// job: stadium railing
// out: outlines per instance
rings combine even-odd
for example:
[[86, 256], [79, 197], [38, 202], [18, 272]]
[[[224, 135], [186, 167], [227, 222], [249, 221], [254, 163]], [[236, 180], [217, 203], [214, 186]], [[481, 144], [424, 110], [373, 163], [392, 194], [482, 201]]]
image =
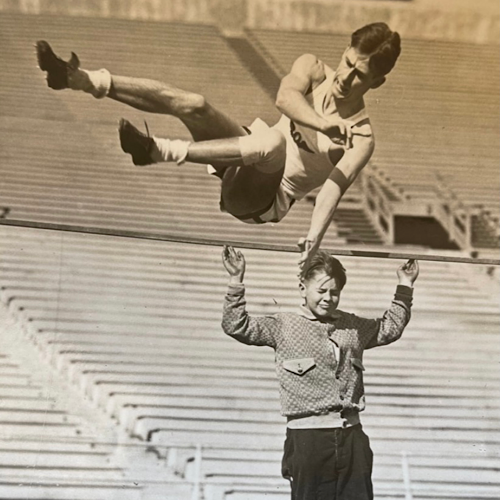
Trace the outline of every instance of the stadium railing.
[[488, 240], [498, 247], [500, 232], [497, 221], [482, 205], [466, 206], [460, 198], [446, 183], [442, 177], [436, 174], [437, 181], [434, 188], [429, 190], [429, 197], [424, 203], [408, 194], [403, 188], [399, 187], [382, 171], [376, 167], [370, 166], [362, 173], [360, 186], [364, 195], [364, 207], [371, 221], [378, 230], [386, 244], [395, 244], [395, 228], [394, 219], [395, 215], [432, 215], [448, 233], [450, 240], [456, 243], [461, 250], [470, 251], [481, 246], [481, 241], [474, 241], [473, 234], [473, 225], [475, 219], [485, 233]]

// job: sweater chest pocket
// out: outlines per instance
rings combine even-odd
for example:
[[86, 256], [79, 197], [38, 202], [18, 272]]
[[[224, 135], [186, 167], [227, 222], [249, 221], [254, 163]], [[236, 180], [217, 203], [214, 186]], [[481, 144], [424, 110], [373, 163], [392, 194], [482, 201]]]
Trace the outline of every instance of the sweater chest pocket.
[[293, 373], [297, 375], [301, 376], [313, 369], [316, 365], [314, 358], [302, 358], [298, 359], [294, 359], [284, 360], [282, 363], [283, 368], [289, 372]]

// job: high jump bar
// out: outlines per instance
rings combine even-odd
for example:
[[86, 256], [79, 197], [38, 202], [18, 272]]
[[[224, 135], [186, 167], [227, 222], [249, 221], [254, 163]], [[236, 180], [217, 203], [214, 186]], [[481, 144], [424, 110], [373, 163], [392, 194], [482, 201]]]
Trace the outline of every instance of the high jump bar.
[[[219, 246], [228, 245], [238, 248], [279, 252], [300, 253], [298, 246], [265, 244], [251, 242], [235, 241], [216, 239], [206, 239], [194, 237], [175, 236], [166, 234], [127, 230], [51, 223], [24, 220], [0, 219], [0, 225], [7, 226], [88, 234], [136, 239], [211, 246]], [[326, 248], [325, 250], [334, 255], [356, 257], [387, 259], [415, 259], [423, 261], [448, 262], [479, 265], [500, 266], [500, 259], [475, 258], [471, 257], [459, 257], [397, 252], [390, 252], [366, 250], [355, 250], [336, 248], [332, 249]]]

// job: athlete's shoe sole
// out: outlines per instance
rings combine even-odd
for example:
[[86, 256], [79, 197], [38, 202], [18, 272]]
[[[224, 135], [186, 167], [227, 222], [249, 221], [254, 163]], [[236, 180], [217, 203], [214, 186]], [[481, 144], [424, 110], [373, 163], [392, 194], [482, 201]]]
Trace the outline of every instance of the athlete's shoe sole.
[[119, 125], [119, 135], [121, 147], [124, 152], [131, 155], [134, 165], [139, 166], [149, 165], [155, 163], [151, 157], [151, 151], [154, 143], [153, 138], [149, 136], [149, 130], [147, 134], [145, 134], [140, 131], [126, 119], [121, 119]]
[[78, 69], [80, 63], [76, 54], [72, 51], [70, 60], [66, 62], [57, 56], [53, 51], [48, 42], [44, 41], [38, 41], [36, 44], [36, 49], [38, 64], [41, 70], [47, 72], [47, 83], [50, 88], [57, 90], [68, 88], [68, 71], [73, 71]]

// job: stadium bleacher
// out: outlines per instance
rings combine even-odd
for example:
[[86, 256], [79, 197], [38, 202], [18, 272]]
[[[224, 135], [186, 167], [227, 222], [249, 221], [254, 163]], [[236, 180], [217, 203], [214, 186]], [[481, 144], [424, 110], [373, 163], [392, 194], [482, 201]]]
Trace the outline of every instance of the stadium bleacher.
[[[244, 346], [222, 335], [219, 324], [226, 279], [217, 248], [64, 233], [0, 226], [0, 281], [1, 315], [0, 396], [5, 397], [0, 423], [0, 499], [188, 499], [201, 486], [206, 500], [281, 500], [289, 497], [289, 486], [279, 475], [285, 425], [279, 409], [272, 350]], [[0, 54], [3, 71], [0, 105], [1, 205], [10, 207], [10, 218], [204, 237], [290, 244], [303, 235], [313, 206], [303, 201], [280, 225], [246, 226], [218, 212], [218, 182], [193, 165], [136, 169], [119, 149], [115, 125], [122, 114], [137, 124], [146, 116], [106, 100], [96, 103], [79, 93], [48, 91], [30, 48], [35, 39], [47, 38], [61, 54], [77, 51], [84, 64], [166, 80], [202, 92], [245, 124], [258, 115], [272, 123], [276, 116], [270, 99], [243, 68], [215, 28], [207, 26], [172, 25], [114, 20], [1, 14], [0, 38], [8, 49]], [[405, 499], [404, 463], [409, 467], [414, 500], [494, 500], [500, 496], [498, 437], [500, 414], [497, 335], [500, 318], [496, 297], [456, 264], [422, 263], [412, 321], [401, 342], [366, 353], [367, 410], [361, 415], [376, 455], [374, 478], [377, 500]], [[298, 302], [295, 255], [244, 251], [248, 261], [247, 286], [251, 313], [259, 314], [294, 310]], [[342, 308], [373, 318], [385, 310], [394, 291], [396, 262], [342, 258], [348, 270], [349, 284], [342, 297]], [[339, 220], [327, 233], [326, 246], [337, 246], [349, 241], [376, 239], [365, 224], [342, 226]], [[166, 130], [183, 138], [187, 133], [170, 118], [147, 115], [152, 131]], [[390, 137], [399, 114], [382, 123]], [[255, 34], [271, 53], [274, 46], [261, 32]], [[485, 140], [481, 153], [485, 159], [495, 156]], [[464, 57], [481, 56], [467, 45]], [[228, 81], [238, 90], [227, 99]], [[344, 216], [360, 220], [345, 207]], [[285, 35], [281, 46], [289, 46]]]
[[[85, 400], [66, 386], [58, 374], [46, 369], [35, 346], [22, 337], [21, 327], [2, 305], [0, 312], [0, 342], [3, 351], [10, 354], [0, 354], [0, 470], [2, 478], [0, 482], [0, 498], [12, 500], [32, 499], [91, 500], [125, 499], [136, 500], [149, 497], [145, 494], [143, 480], [149, 478], [149, 493], [159, 490], [165, 491], [170, 488], [174, 495], [163, 498], [179, 498], [175, 494], [185, 495], [189, 494], [190, 487], [170, 476], [156, 456], [146, 452], [146, 446], [120, 435], [114, 423], [87, 409]], [[154, 481], [151, 474], [157, 474]], [[129, 467], [133, 459], [134, 467]], [[159, 469], [163, 476], [158, 476]]]
[[[279, 456], [285, 425], [279, 414], [272, 350], [243, 346], [220, 333], [219, 320], [225, 280], [218, 249], [103, 237], [2, 227], [2, 299], [26, 329], [25, 341], [35, 343], [43, 358], [98, 408], [115, 418], [119, 429], [131, 437], [162, 449], [175, 447], [184, 450], [171, 467], [188, 482], [193, 473], [192, 455], [196, 444], [204, 445], [202, 474], [207, 485], [207, 498], [233, 498], [226, 492], [235, 490], [259, 499], [264, 487], [284, 499], [287, 484], [279, 478]], [[417, 292], [414, 318], [402, 341], [366, 354], [368, 409], [362, 416], [378, 460], [373, 477], [380, 498], [404, 498], [401, 459], [402, 450], [409, 454], [414, 498], [448, 498], [457, 492], [464, 498], [494, 498], [500, 487], [495, 478], [498, 463], [499, 379], [496, 367], [499, 346], [495, 340], [499, 317], [496, 300], [457, 272], [456, 265], [424, 262]], [[294, 256], [245, 251], [248, 261], [248, 295], [252, 313], [294, 310], [298, 300], [293, 269]], [[395, 284], [394, 262], [377, 261], [375, 277], [371, 260], [343, 259], [348, 269], [349, 285], [342, 299], [345, 308], [371, 317], [381, 313], [390, 300]]]

